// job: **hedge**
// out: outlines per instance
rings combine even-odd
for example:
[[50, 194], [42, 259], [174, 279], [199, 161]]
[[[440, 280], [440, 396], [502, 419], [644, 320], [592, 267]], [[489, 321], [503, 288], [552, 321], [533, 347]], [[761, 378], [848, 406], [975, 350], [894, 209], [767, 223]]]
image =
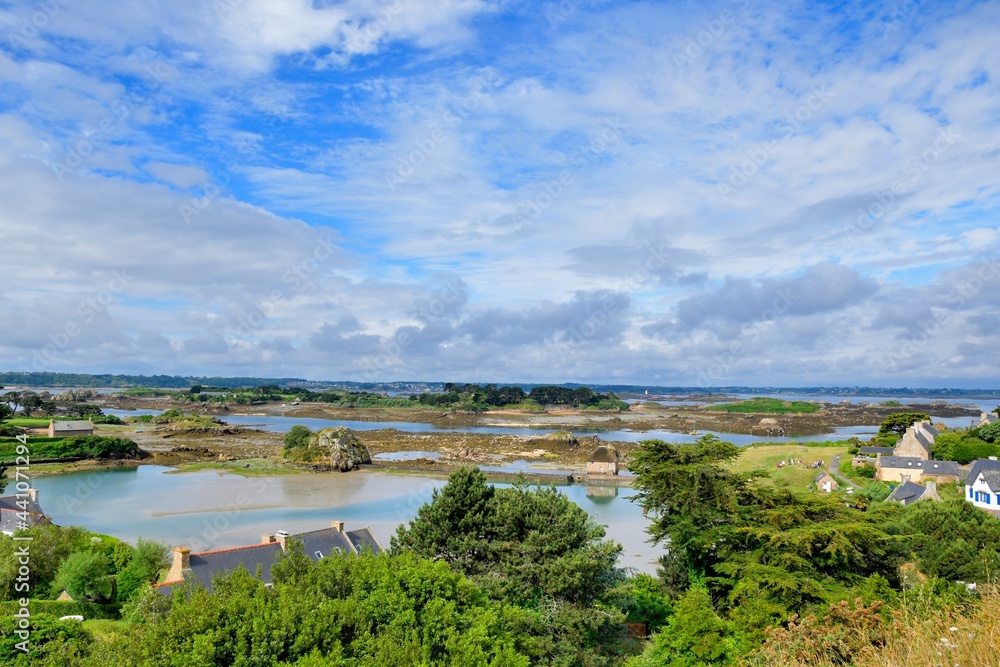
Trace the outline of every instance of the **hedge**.
[[[85, 620], [94, 619], [107, 619], [116, 620], [121, 618], [121, 606], [117, 604], [100, 604], [92, 602], [77, 601], [38, 600], [32, 599], [29, 603], [29, 610], [31, 614], [50, 614], [57, 618], [69, 615], [82, 615]], [[20, 608], [19, 602], [15, 600], [9, 601], [0, 601], [0, 617], [13, 617]]]

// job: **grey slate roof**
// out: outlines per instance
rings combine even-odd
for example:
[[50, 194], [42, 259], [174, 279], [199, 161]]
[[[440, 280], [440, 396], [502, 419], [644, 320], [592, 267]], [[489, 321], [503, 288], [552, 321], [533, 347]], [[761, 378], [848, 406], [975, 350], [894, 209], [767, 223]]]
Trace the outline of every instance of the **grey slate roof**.
[[[271, 583], [271, 568], [282, 552], [280, 543], [273, 542], [214, 551], [190, 554], [190, 574], [184, 581], [196, 580], [211, 591], [211, 581], [214, 576], [234, 571], [241, 565], [253, 576], [259, 564], [263, 583]], [[369, 549], [374, 555], [382, 552], [381, 546], [368, 527], [346, 532], [331, 527], [288, 536], [289, 543], [295, 541], [302, 543], [304, 554], [314, 561], [333, 556], [359, 554]], [[173, 584], [178, 582], [161, 584], [157, 590], [168, 595]]]
[[814, 482], [818, 482], [825, 477], [830, 476], [832, 480], [832, 476], [828, 474], [830, 473], [823, 471], [825, 472], [818, 473], [814, 478]]
[[926, 490], [924, 486], [916, 484], [912, 482], [906, 481], [895, 488], [887, 498], [888, 501], [894, 501], [899, 502], [905, 506], [920, 499]]
[[19, 498], [15, 495], [0, 497], [0, 532], [12, 534], [23, 527], [30, 527], [42, 522], [47, 519], [38, 502], [22, 498], [22, 502], [27, 500], [23, 510], [18, 504]]
[[266, 583], [271, 583], [271, 567], [276, 561], [282, 550], [278, 543], [270, 543], [195, 554], [190, 555], [191, 572], [188, 581], [195, 580], [203, 584], [206, 588], [211, 589], [211, 581], [214, 576], [234, 571], [242, 564], [251, 575], [255, 575], [258, 565], [262, 566], [261, 579]]
[[892, 455], [894, 452], [894, 447], [888, 447], [863, 446], [860, 449], [860, 453], [876, 455], [879, 454], [888, 455]]
[[995, 493], [1000, 493], [1000, 470], [986, 470], [981, 473], [988, 487]]
[[83, 431], [88, 430], [93, 431], [93, 423], [88, 420], [77, 420], [73, 421], [57, 420], [53, 420], [53, 429], [56, 434], [62, 431]]
[[880, 459], [882, 468], [887, 468], [909, 470], [921, 470], [924, 475], [959, 476], [959, 464], [954, 461], [925, 460], [915, 457], [900, 457], [896, 456], [888, 457], [884, 456]]
[[1000, 470], [1000, 461], [995, 461], [988, 459], [979, 459], [974, 461], [970, 470], [969, 475], [966, 480], [966, 484], [970, 486], [975, 482], [981, 472], [991, 470]]
[[368, 549], [374, 554], [381, 553], [382, 549], [369, 527], [346, 532], [351, 542], [359, 553], [363, 553]]
[[932, 450], [933, 442], [929, 440], [923, 431], [917, 431], [915, 435], [918, 442], [929, 454]]

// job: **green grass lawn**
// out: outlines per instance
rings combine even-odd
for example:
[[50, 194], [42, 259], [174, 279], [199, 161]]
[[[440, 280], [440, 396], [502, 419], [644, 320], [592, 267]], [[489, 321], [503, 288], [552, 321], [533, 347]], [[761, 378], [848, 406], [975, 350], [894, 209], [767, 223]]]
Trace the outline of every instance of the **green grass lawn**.
[[207, 470], [216, 470], [223, 471], [246, 477], [270, 476], [300, 473], [302, 470], [272, 459], [255, 458], [232, 461], [217, 462], [215, 461], [178, 464], [176, 472], [180, 473]]
[[6, 425], [27, 428], [38, 428], [47, 427], [52, 418], [48, 417], [37, 417], [31, 418], [19, 417], [5, 420], [3, 423]]
[[[808, 446], [812, 443], [799, 444], [795, 443], [781, 443], [777, 444], [751, 445], [744, 448], [739, 458], [732, 463], [733, 469], [739, 472], [747, 472], [759, 470], [768, 472], [767, 483], [799, 490], [808, 490], [814, 478], [822, 470], [809, 467], [815, 460], [823, 459], [825, 470], [836, 454], [847, 455], [848, 446], [845, 442], [842, 446], [823, 445], [819, 446]], [[792, 458], [804, 461], [802, 465], [787, 465], [781, 469], [777, 468], [778, 463]]]
[[779, 399], [764, 397], [758, 397], [747, 400], [710, 406], [706, 410], [734, 413], [792, 414], [805, 414], [814, 413], [820, 410], [822, 406], [816, 402], [796, 401], [783, 401]]

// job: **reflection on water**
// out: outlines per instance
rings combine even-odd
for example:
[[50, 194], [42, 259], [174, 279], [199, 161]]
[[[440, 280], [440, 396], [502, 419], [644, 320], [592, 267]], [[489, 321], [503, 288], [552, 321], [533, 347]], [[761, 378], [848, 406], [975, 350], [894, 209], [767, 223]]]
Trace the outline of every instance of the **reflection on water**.
[[[285, 530], [294, 533], [316, 529], [340, 519], [350, 528], [368, 525], [385, 547], [399, 524], [411, 520], [421, 505], [430, 500], [433, 489], [443, 487], [445, 480], [412, 475], [369, 472], [345, 473], [317, 473], [247, 478], [215, 471], [176, 473], [165, 467], [144, 465], [132, 469], [86, 472], [42, 477], [35, 480], [43, 509], [59, 525], [78, 525], [134, 542], [138, 536], [186, 546], [198, 551], [256, 543], [262, 534]], [[636, 493], [628, 488], [569, 485], [559, 489], [600, 523], [607, 527], [608, 536], [624, 545], [621, 565], [653, 574], [655, 560], [662, 550], [645, 543], [647, 522], [638, 506], [628, 500]]]
[[606, 504], [618, 497], [618, 486], [586, 486], [586, 497], [596, 504]]

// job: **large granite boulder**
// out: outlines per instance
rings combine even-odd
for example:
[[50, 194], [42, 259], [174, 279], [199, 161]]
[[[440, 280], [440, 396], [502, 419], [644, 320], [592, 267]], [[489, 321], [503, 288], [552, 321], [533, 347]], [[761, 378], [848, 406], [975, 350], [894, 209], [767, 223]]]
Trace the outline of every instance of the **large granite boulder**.
[[309, 447], [321, 453], [324, 459], [323, 463], [328, 463], [329, 467], [344, 472], [359, 468], [363, 464], [372, 464], [370, 452], [367, 447], [351, 430], [344, 427], [323, 429], [314, 435]]

